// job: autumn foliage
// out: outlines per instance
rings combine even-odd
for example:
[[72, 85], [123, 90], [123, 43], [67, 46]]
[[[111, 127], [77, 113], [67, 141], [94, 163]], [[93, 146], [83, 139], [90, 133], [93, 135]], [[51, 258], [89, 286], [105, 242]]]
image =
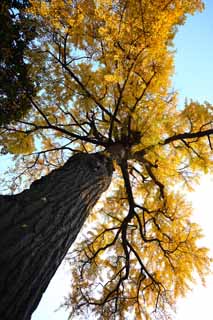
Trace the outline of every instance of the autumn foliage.
[[[41, 90], [36, 97], [29, 97], [33, 107], [32, 112], [22, 120], [2, 128], [1, 135], [2, 143], [8, 152], [25, 155], [16, 157], [20, 172], [25, 171], [24, 179], [33, 179], [59, 165], [73, 153], [100, 151], [114, 158], [115, 172], [110, 190], [90, 217], [85, 227], [85, 234], [76, 246], [70, 261], [72, 265], [72, 289], [66, 305], [70, 307], [71, 315], [85, 318], [87, 312], [94, 314], [96, 319], [127, 319], [130, 313], [132, 319], [171, 319], [171, 313], [178, 298], [186, 294], [198, 274], [203, 282], [209, 272], [210, 262], [207, 249], [199, 246], [196, 242], [203, 236], [199, 226], [191, 221], [192, 208], [185, 198], [186, 189], [192, 187], [202, 173], [212, 172], [213, 107], [208, 103], [202, 104], [193, 101], [181, 107], [177, 107], [177, 93], [171, 89], [171, 79], [174, 69], [173, 40], [179, 26], [185, 22], [187, 14], [192, 14], [203, 9], [201, 0], [115, 0], [57, 0], [47, 1], [33, 0], [29, 13], [39, 20], [39, 38], [29, 54], [33, 74], [39, 78]], [[15, 185], [20, 182], [14, 180]]]

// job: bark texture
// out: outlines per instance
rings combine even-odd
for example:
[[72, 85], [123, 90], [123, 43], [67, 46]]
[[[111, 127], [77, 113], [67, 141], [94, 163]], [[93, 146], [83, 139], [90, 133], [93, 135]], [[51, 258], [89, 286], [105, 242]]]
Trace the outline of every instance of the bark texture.
[[100, 154], [79, 154], [74, 156], [62, 167], [53, 171], [47, 176], [33, 183], [30, 188], [17, 195], [7, 196], [0, 195], [0, 310], [0, 320], [29, 320], [33, 312], [41, 299], [43, 293], [74, 240], [78, 234], [90, 210], [95, 204], [100, 196], [108, 187], [110, 183], [113, 169], [111, 160]]

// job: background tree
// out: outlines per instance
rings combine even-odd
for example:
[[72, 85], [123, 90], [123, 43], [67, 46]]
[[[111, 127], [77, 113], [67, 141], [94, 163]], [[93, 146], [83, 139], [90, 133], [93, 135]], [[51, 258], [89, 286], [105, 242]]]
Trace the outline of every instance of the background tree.
[[0, 124], [9, 122], [12, 120], [20, 119], [30, 107], [30, 102], [26, 95], [32, 95], [35, 89], [35, 85], [32, 80], [29, 73], [30, 67], [25, 52], [30, 46], [31, 41], [35, 36], [35, 25], [32, 20], [24, 14], [24, 10], [30, 3], [27, 1], [2, 0], [0, 6], [0, 81], [1, 85], [0, 90]]
[[176, 93], [171, 90], [171, 77], [173, 73], [173, 60], [172, 41], [179, 25], [184, 23], [187, 15], [203, 9], [202, 1], [159, 0], [93, 1], [32, 1], [31, 14], [36, 16], [40, 24], [40, 48], [31, 52], [32, 74], [39, 74], [42, 91], [34, 98], [29, 97], [34, 109], [22, 120], [3, 129], [1, 135], [9, 151], [13, 153], [26, 153], [23, 157], [16, 156], [18, 177], [13, 180], [12, 189], [19, 185], [21, 181], [29, 181], [63, 163], [70, 155], [81, 152], [89, 153], [103, 151], [114, 159], [115, 172], [110, 192], [89, 219], [94, 223], [88, 226], [86, 237], [77, 245], [72, 261], [73, 288], [67, 303], [71, 310], [71, 315], [85, 317], [84, 312], [94, 313], [94, 317], [104, 319], [125, 318], [129, 312], [138, 319], [168, 319], [178, 297], [185, 294], [194, 280], [194, 273], [198, 273], [203, 281], [208, 273], [210, 262], [207, 249], [198, 246], [197, 241], [202, 235], [199, 226], [190, 220], [191, 207], [184, 197], [186, 189], [196, 182], [201, 174], [212, 171], [212, 142], [213, 126], [212, 107], [209, 103], [201, 104], [192, 101], [181, 108], [177, 108]]

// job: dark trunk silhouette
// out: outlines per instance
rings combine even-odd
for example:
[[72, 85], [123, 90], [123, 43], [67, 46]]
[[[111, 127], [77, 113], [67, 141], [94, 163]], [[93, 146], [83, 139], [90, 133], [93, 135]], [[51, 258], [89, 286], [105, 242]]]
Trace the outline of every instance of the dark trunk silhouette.
[[0, 320], [29, 320], [33, 312], [41, 299], [43, 293], [74, 240], [77, 236], [89, 212], [103, 192], [107, 189], [110, 183], [113, 169], [111, 160], [100, 153], [94, 154], [79, 154], [71, 157], [63, 167], [53, 171], [47, 176], [33, 183], [30, 188], [17, 195], [11, 196], [0, 196], [0, 314]]

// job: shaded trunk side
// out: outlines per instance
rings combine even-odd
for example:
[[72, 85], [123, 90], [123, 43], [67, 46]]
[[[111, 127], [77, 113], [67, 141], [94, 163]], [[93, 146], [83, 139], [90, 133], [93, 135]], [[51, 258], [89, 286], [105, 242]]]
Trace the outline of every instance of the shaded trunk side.
[[15, 196], [0, 196], [0, 246], [1, 250], [0, 257], [0, 320], [29, 320], [50, 281], [71, 245], [77, 236], [90, 210], [95, 204], [100, 196], [109, 186], [113, 170], [111, 160], [102, 155], [98, 154], [79, 154], [74, 156], [62, 167], [53, 171], [47, 176], [33, 183], [30, 188]]

